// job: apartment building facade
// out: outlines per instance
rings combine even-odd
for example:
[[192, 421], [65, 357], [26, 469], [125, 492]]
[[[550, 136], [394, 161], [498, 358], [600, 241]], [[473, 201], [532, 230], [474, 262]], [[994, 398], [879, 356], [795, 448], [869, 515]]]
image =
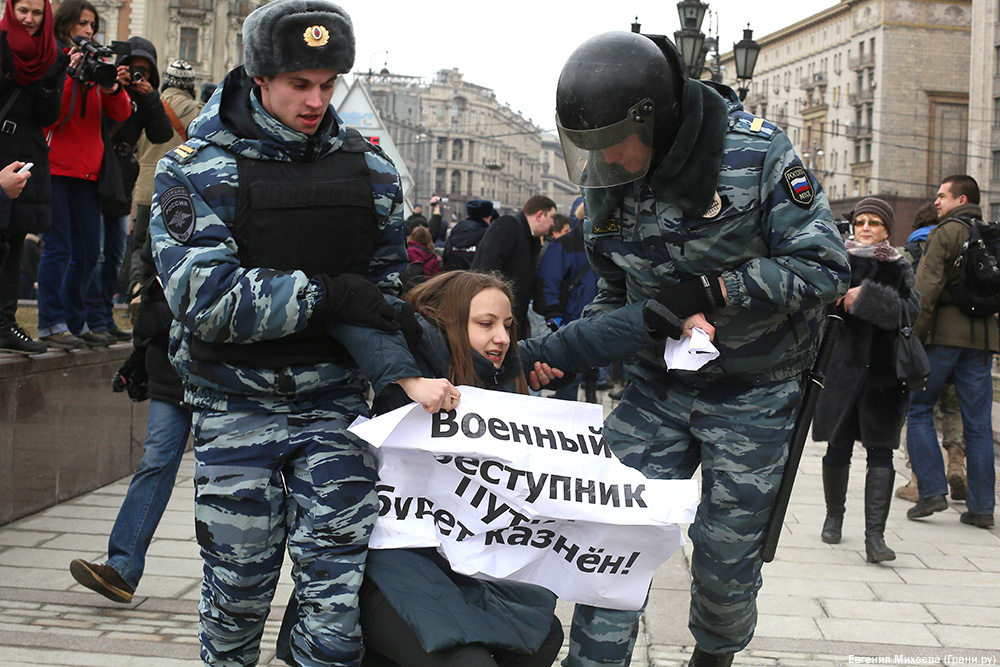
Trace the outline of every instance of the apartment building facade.
[[[972, 20], [972, 0], [842, 0], [838, 4], [758, 40], [761, 49], [745, 108], [776, 123], [787, 133], [802, 158], [824, 186], [837, 218], [847, 214], [859, 198], [874, 195], [884, 197], [896, 207], [898, 224], [892, 240], [904, 239], [916, 208], [930, 200], [942, 176], [966, 171], [968, 158], [970, 37]], [[722, 56], [728, 83], [735, 84], [732, 52]]]

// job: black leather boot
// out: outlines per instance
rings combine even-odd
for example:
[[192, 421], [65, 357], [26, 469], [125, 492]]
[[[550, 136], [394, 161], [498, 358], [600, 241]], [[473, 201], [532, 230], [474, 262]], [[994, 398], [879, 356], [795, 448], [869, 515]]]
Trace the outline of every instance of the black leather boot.
[[734, 654], [714, 654], [706, 652], [696, 645], [693, 653], [687, 667], [729, 667], [733, 664]]
[[874, 563], [895, 560], [897, 554], [885, 544], [884, 537], [885, 526], [889, 511], [895, 477], [895, 470], [890, 467], [868, 467], [866, 476], [865, 489], [865, 520], [866, 524], [865, 539], [867, 562]]
[[822, 468], [822, 477], [827, 515], [823, 525], [821, 536], [822, 541], [829, 544], [837, 544], [841, 542], [843, 519], [846, 509], [846, 497], [850, 466], [834, 467], [824, 464]]

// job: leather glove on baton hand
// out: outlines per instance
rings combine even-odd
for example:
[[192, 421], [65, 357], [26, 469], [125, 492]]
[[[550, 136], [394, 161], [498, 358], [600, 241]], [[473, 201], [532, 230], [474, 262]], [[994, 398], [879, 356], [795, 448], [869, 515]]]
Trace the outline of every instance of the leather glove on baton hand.
[[389, 332], [398, 331], [400, 325], [396, 322], [394, 309], [384, 298], [378, 287], [365, 277], [355, 274], [347, 273], [332, 277], [324, 274], [316, 277], [323, 284], [324, 296], [313, 315], [332, 320], [365, 326]]
[[726, 305], [718, 275], [704, 275], [662, 288], [655, 298], [648, 301], [643, 311], [644, 322], [652, 335], [659, 337], [667, 337], [679, 340], [683, 334], [683, 323], [689, 317], [697, 313], [708, 313], [715, 309]]

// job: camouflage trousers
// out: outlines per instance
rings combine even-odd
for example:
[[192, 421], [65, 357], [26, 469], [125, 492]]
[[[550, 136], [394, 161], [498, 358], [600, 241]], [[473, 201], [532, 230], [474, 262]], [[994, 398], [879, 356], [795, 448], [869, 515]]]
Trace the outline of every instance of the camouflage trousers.
[[[800, 391], [798, 378], [759, 386], [697, 388], [667, 379], [634, 378], [621, 402], [605, 422], [604, 434], [619, 459], [653, 479], [691, 478], [700, 464], [702, 469], [702, 496], [689, 536], [693, 544], [691, 601], [689, 627], [700, 648], [712, 653], [735, 653], [750, 643], [756, 623], [756, 596], [762, 582], [759, 552], [764, 530], [782, 474]], [[569, 654], [563, 664], [568, 667], [628, 666], [642, 613], [601, 609], [577, 604], [571, 628]]]
[[364, 444], [344, 430], [352, 417], [338, 406], [328, 405], [323, 409], [287, 413], [196, 411], [194, 416], [196, 508], [196, 533], [204, 563], [200, 618], [201, 657], [206, 665], [239, 666], [258, 664], [261, 638], [278, 578], [286, 542], [301, 616], [292, 633], [292, 651], [299, 666], [334, 665], [359, 666], [362, 652], [358, 599], [369, 538], [377, 511], [375, 461]]

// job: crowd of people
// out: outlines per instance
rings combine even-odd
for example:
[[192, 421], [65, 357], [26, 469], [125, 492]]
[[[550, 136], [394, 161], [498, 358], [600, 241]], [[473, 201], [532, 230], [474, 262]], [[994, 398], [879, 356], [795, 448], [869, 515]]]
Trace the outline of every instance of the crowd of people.
[[[558, 128], [570, 176], [582, 192], [565, 216], [550, 198], [536, 194], [508, 215], [480, 197], [465, 202], [465, 219], [449, 226], [437, 195], [403, 221], [403, 190], [392, 160], [340, 120], [330, 103], [338, 77], [355, 65], [353, 23], [331, 0], [276, 0], [253, 11], [243, 24], [243, 60], [202, 104], [195, 100], [193, 69], [181, 60], [158, 72], [156, 46], [136, 35], [112, 66], [81, 47], [99, 31], [100, 17], [91, 0], [63, 0], [54, 14], [47, 0], [7, 0], [0, 42], [0, 349], [27, 355], [133, 339], [134, 351], [115, 378], [116, 388], [150, 404], [144, 455], [111, 531], [106, 562], [72, 561], [76, 581], [118, 603], [131, 602], [189, 437], [194, 437], [196, 534], [204, 562], [199, 633], [205, 665], [254, 665], [285, 552], [293, 562], [293, 587], [276, 649], [288, 665], [538, 667], [552, 664], [564, 639], [552, 592], [538, 586], [460, 576], [435, 549], [367, 550], [378, 508], [375, 457], [347, 425], [415, 401], [429, 413], [456, 409], [463, 385], [519, 394], [553, 389], [557, 398], [594, 400], [602, 368], [618, 362], [629, 381], [602, 432], [612, 453], [650, 479], [702, 478], [701, 501], [689, 533], [693, 547], [689, 627], [696, 642], [691, 667], [728, 667], [753, 638], [765, 533], [798, 419], [804, 375], [813, 363], [824, 317], [845, 321], [815, 416], [814, 438], [827, 443], [822, 475], [827, 510], [819, 539], [840, 544], [854, 442], [866, 449], [864, 548], [870, 564], [896, 559], [885, 538], [894, 477], [893, 456], [904, 426], [913, 479], [896, 494], [915, 502], [907, 517], [920, 520], [948, 507], [947, 494], [968, 496], [962, 524], [993, 527], [994, 491], [990, 371], [1000, 340], [995, 311], [968, 310], [954, 290], [963, 242], [981, 216], [978, 185], [969, 176], [951, 176], [939, 186], [934, 215], [901, 249], [889, 245], [896, 214], [887, 201], [871, 196], [855, 204], [846, 241], [834, 221], [826, 194], [778, 126], [745, 112], [735, 92], [722, 84], [690, 80], [672, 42], [614, 31], [585, 40], [568, 58], [555, 91]], [[577, 604], [570, 629], [566, 667], [628, 666], [642, 613]], [[39, 340], [32, 340], [15, 319], [23, 255], [38, 238]], [[900, 382], [893, 362], [896, 339], [911, 321], [931, 365], [926, 387], [915, 391]], [[663, 340], [690, 337], [699, 329], [720, 353], [698, 370], [666, 370]], [[964, 426], [946, 472], [932, 420], [939, 398]], [[129, 237], [132, 333], [119, 330], [110, 314]]]

